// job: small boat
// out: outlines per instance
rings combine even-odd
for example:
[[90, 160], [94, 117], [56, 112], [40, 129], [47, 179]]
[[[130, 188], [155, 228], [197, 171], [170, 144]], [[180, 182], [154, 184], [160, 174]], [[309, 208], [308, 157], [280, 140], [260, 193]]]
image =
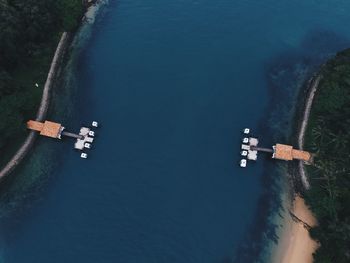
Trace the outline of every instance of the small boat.
[[91, 144], [89, 143], [85, 143], [84, 146], [85, 148], [90, 149], [91, 148]]
[[90, 135], [88, 136], [94, 137], [95, 134], [93, 130], [92, 132], [91, 129], [88, 134]]
[[248, 151], [244, 150], [242, 151], [241, 152], [241, 156], [247, 156], [248, 155]]
[[250, 129], [249, 128], [245, 128], [243, 131], [244, 134], [249, 134], [250, 133]]
[[247, 164], [247, 160], [245, 159], [241, 159], [240, 163], [240, 167], [245, 168]]
[[242, 144], [241, 147], [242, 150], [246, 150], [246, 151], [250, 150], [250, 146], [246, 144]]
[[81, 153], [81, 158], [86, 159], [87, 159], [88, 156], [87, 153]]
[[244, 138], [243, 138], [242, 142], [244, 143], [248, 143], [249, 141], [250, 140], [246, 137]]
[[92, 124], [92, 126], [97, 128], [98, 126], [98, 122], [97, 121], [93, 121]]

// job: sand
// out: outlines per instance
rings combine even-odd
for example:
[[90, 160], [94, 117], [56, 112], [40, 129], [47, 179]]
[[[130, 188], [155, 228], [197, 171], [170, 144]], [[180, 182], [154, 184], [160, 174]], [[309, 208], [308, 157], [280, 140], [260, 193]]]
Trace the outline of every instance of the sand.
[[[312, 255], [318, 246], [318, 243], [310, 238], [308, 230], [304, 227], [303, 223], [293, 221], [289, 213], [286, 213], [286, 219], [284, 223], [284, 227], [278, 246], [277, 250], [273, 258], [274, 263], [313, 263], [313, 257]], [[294, 201], [292, 206], [291, 212], [304, 222], [311, 226], [315, 226], [317, 222], [315, 218], [301, 197], [297, 196]]]

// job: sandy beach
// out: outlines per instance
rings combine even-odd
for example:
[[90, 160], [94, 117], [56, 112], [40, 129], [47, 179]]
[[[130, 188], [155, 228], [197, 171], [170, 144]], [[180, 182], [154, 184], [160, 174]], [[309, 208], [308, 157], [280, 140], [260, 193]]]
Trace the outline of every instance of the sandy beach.
[[[318, 245], [316, 241], [315, 241], [310, 238], [308, 230], [304, 226], [303, 222], [296, 222], [288, 212], [286, 212], [286, 217], [284, 223], [284, 227], [279, 241], [277, 250], [274, 255], [273, 260], [274, 263], [313, 263], [313, 258], [312, 254], [316, 249]], [[310, 226], [313, 226], [317, 224], [316, 220], [302, 198], [297, 195], [293, 202], [292, 206], [290, 210], [296, 217]]]

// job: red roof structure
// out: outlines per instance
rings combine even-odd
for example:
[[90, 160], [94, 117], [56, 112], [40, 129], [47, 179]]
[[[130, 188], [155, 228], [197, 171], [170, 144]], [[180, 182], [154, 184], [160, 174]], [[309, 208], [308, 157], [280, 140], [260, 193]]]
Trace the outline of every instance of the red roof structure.
[[54, 138], [59, 138], [60, 140], [61, 134], [62, 130], [63, 132], [64, 127], [59, 123], [57, 123], [49, 121], [45, 121], [44, 123], [36, 121], [31, 120], [27, 122], [27, 128], [33, 130], [40, 132], [40, 135], [49, 137]]

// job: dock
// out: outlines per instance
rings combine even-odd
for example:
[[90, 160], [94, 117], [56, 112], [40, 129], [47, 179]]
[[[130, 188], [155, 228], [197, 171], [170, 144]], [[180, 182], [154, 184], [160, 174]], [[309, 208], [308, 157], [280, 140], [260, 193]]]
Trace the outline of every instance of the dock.
[[63, 131], [66, 128], [59, 123], [57, 123], [49, 121], [42, 122], [30, 120], [30, 121], [27, 122], [27, 128], [36, 131], [38, 131], [40, 135], [53, 138], [60, 139]]
[[[272, 148], [266, 148], [258, 146], [259, 142], [258, 138], [252, 137], [245, 137], [242, 139], [241, 150], [241, 156], [246, 157], [240, 160], [240, 167], [246, 167], [248, 160], [256, 161], [258, 157], [259, 152], [269, 153], [273, 159], [283, 160], [286, 161], [299, 160], [308, 163], [312, 162], [312, 154], [306, 151], [295, 149], [291, 145], [281, 144], [278, 143], [272, 146]], [[247, 136], [250, 134], [250, 129], [246, 127], [243, 131], [244, 135]]]
[[[73, 148], [81, 151], [85, 149], [90, 149], [93, 142], [94, 141], [95, 131], [88, 127], [81, 127], [79, 133], [80, 134], [73, 133], [65, 130], [65, 127], [60, 123], [50, 121], [38, 122], [40, 121], [29, 120], [27, 123], [27, 128], [31, 130], [37, 131], [42, 136], [48, 137], [61, 140], [63, 136], [67, 137], [74, 138], [76, 141]], [[95, 121], [93, 121], [91, 126], [97, 128], [99, 124]], [[82, 153], [81, 158], [87, 159], [87, 153]]]

